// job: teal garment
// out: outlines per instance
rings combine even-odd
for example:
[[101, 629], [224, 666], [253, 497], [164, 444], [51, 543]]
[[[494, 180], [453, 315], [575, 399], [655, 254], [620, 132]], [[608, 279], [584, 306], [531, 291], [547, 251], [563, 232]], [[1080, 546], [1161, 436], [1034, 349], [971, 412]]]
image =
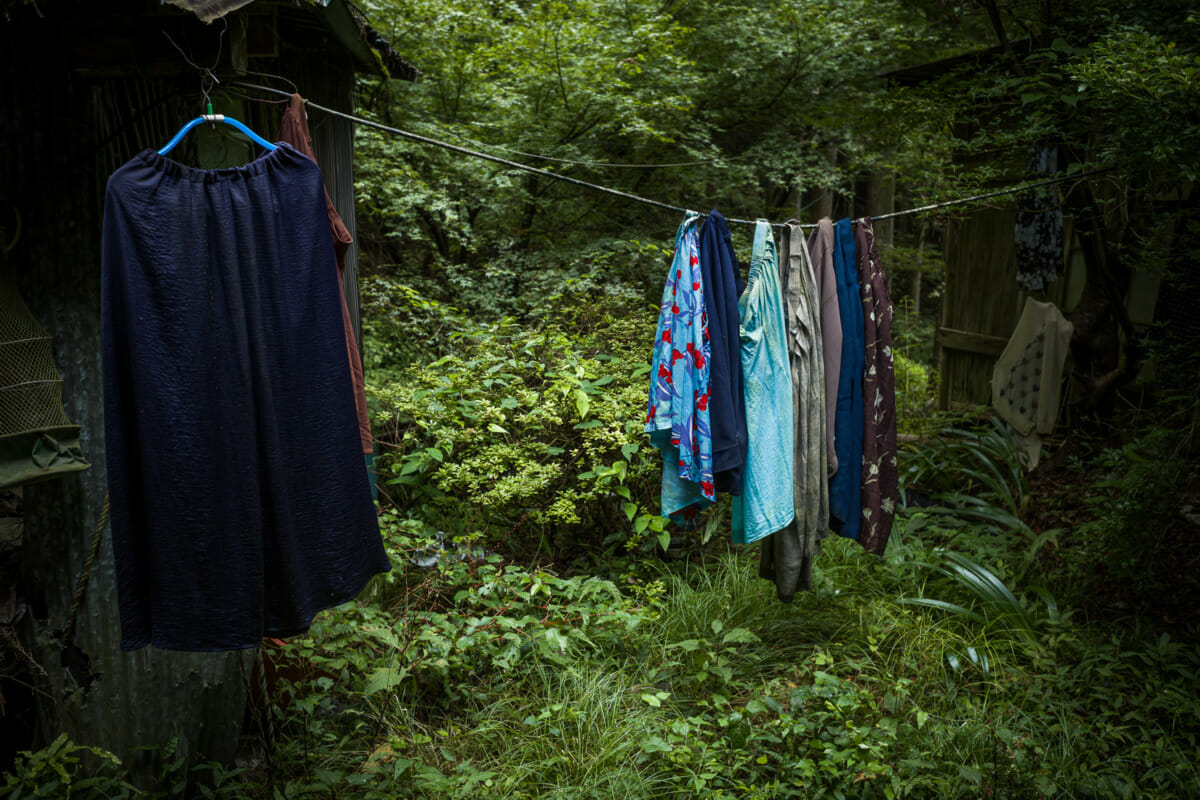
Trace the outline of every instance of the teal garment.
[[732, 538], [734, 543], [749, 544], [786, 527], [795, 517], [793, 490], [794, 452], [794, 424], [791, 375], [787, 343], [786, 316], [778, 272], [776, 250], [768, 222], [757, 220], [747, 285], [739, 300], [740, 325], [739, 330], [743, 394], [748, 435], [748, 448], [743, 477], [743, 493], [732, 500]]

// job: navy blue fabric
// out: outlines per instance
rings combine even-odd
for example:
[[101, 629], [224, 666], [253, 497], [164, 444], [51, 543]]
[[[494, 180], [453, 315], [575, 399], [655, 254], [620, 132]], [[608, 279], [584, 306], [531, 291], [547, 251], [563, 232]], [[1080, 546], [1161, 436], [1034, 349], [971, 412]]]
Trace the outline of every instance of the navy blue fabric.
[[207, 171], [185, 166], [147, 150], [113, 173], [106, 192], [102, 256], [102, 334], [107, 468], [123, 647], [210, 651], [255, 647], [262, 638], [303, 633], [318, 611], [354, 599], [373, 573], [389, 570], [366, 477], [350, 380], [334, 256], [320, 172], [311, 160], [283, 143], [245, 166]]
[[746, 459], [748, 438], [744, 406], [740, 349], [738, 300], [744, 289], [727, 222], [715, 208], [709, 215], [700, 230], [699, 256], [711, 346], [709, 407], [713, 448], [713, 470], [716, 490], [736, 495], [742, 492], [743, 466]]
[[865, 361], [865, 331], [855, 245], [850, 219], [842, 219], [835, 224], [833, 261], [837, 285], [842, 337], [841, 363], [834, 428], [836, 453], [839, 466], [830, 483], [830, 514], [842, 525], [838, 531], [842, 536], [858, 540], [861, 526], [861, 467], [863, 455], [863, 405], [862, 384]]

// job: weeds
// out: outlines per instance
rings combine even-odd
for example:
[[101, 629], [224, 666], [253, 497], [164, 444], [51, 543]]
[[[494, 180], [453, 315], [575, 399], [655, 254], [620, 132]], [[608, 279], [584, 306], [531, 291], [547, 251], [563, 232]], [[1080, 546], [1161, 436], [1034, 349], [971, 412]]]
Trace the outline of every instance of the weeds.
[[[324, 614], [309, 633], [275, 650], [275, 705], [274, 779], [269, 787], [208, 764], [196, 790], [209, 796], [254, 800], [302, 798], [705, 798], [1163, 798], [1200, 796], [1200, 647], [1136, 627], [1085, 627], [1034, 567], [1042, 550], [1077, 536], [1086, 558], [1104, 558], [1135, 576], [1139, 544], [1120, 538], [1138, 522], [1155, 526], [1183, 468], [1145, 441], [1104, 456], [1104, 471], [1091, 485], [1094, 520], [1081, 531], [1035, 531], [1021, 519], [1032, 492], [1011, 442], [997, 424], [970, 429], [960, 423], [902, 452], [907, 501], [882, 559], [843, 539], [825, 540], [810, 591], [783, 605], [756, 575], [755, 548], [730, 552], [692, 532], [693, 557], [665, 563], [620, 545], [636, 533], [642, 512], [617, 512], [621, 530], [604, 552], [603, 577], [521, 560], [522, 547], [505, 550], [497, 522], [464, 516], [441, 532], [449, 508], [472, 509], [466, 497], [444, 498], [416, 482], [397, 483], [420, 501], [381, 518], [394, 571], [373, 581], [358, 602]], [[27, 756], [4, 779], [8, 797], [54, 796], [33, 788], [71, 785], [70, 797], [165, 797], [190, 782], [167, 770], [157, 796], [125, 784], [114, 756], [62, 740]], [[394, 458], [395, 477], [438, 474], [440, 440], [416, 424], [412, 452]], [[603, 489], [618, 498], [646, 496], [645, 475], [630, 468]], [[453, 375], [431, 395], [441, 404], [470, 383]], [[590, 361], [584, 376], [600, 403], [603, 363]], [[556, 433], [587, 447], [587, 433], [570, 426]], [[454, 443], [485, 460], [487, 441]], [[521, 508], [515, 492], [503, 500], [509, 516]], [[602, 443], [613, 459], [624, 439]], [[594, 468], [575, 482], [599, 479]], [[448, 415], [435, 424], [454, 429]]]

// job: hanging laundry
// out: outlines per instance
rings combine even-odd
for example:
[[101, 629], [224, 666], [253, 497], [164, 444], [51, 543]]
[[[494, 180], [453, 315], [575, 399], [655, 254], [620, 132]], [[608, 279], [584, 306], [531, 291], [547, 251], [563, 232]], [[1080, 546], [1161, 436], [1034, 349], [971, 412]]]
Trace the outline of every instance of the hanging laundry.
[[862, 394], [864, 401], [862, 484], [862, 525], [859, 542], [869, 552], [881, 555], [885, 550], [893, 522], [898, 499], [897, 430], [894, 369], [891, 330], [894, 312], [870, 219], [865, 216], [856, 222], [855, 236], [864, 320], [865, 360]]
[[795, 517], [793, 495], [794, 423], [792, 415], [792, 389], [788, 355], [786, 315], [779, 280], [776, 253], [769, 223], [759, 219], [756, 224], [748, 280], [739, 302], [740, 322], [739, 331], [746, 425], [750, 433], [741, 494], [733, 497], [732, 514], [733, 542], [745, 544], [752, 543], [784, 528]]
[[1074, 327], [1052, 303], [1042, 303], [1027, 297], [1021, 316], [1014, 331], [993, 370], [992, 385], [992, 404], [1000, 415], [1012, 428], [1018, 438], [1029, 469], [1036, 467], [1040, 459], [1041, 436], [1053, 432], [1058, 414], [1063, 372]]
[[863, 407], [862, 382], [865, 356], [863, 310], [853, 235], [850, 219], [842, 219], [834, 225], [833, 265], [838, 287], [838, 298], [842, 335], [842, 344], [835, 417], [833, 421], [834, 439], [839, 467], [831, 479], [830, 504], [832, 517], [839, 525], [838, 534], [858, 540], [861, 521], [861, 490], [863, 443]]
[[759, 576], [774, 583], [781, 602], [791, 602], [796, 591], [812, 589], [812, 567], [821, 539], [827, 535], [829, 512], [825, 387], [819, 296], [807, 246], [798, 222], [790, 221], [784, 228], [779, 259], [780, 279], [786, 304], [787, 339], [792, 391], [792, 412], [795, 425], [794, 441], [793, 502], [796, 516], [789, 525], [762, 541]]
[[[1056, 281], [1064, 263], [1063, 216], [1061, 204], [1056, 187], [1048, 186], [1019, 195], [1014, 234], [1017, 266], [1017, 281], [1020, 287], [1030, 292], [1045, 292], [1051, 282]], [[1049, 177], [1058, 171], [1058, 147], [1041, 147], [1031, 155], [1026, 168], [1028, 178], [1035, 179]]]
[[[346, 263], [346, 256], [353, 239], [336, 209], [326, 189], [325, 197], [329, 226], [333, 240], [341, 306], [341, 310], [347, 353], [351, 374], [351, 387], [354, 398], [362, 451], [367, 458], [368, 473], [372, 471], [374, 450], [373, 439], [365, 393], [365, 378], [358, 345], [354, 332], [353, 323], [345, 297], [343, 281]], [[315, 152], [302, 99], [299, 94], [293, 94], [289, 101], [281, 122], [279, 140], [287, 143], [316, 162]], [[374, 496], [375, 487], [372, 480], [371, 485]]]
[[823, 364], [825, 383], [827, 462], [830, 477], [834, 475], [838, 468], [834, 431], [838, 393], [843, 339], [837, 276], [834, 270], [834, 225], [827, 216], [819, 221], [815, 230], [810, 234], [807, 245], [811, 259], [820, 305], [820, 326], [822, 338]]
[[107, 476], [124, 650], [151, 645], [165, 649], [211, 651], [255, 647], [265, 637], [287, 637], [305, 631], [317, 612], [355, 598], [372, 574], [389, 570], [359, 444], [336, 274], [320, 171], [312, 161], [285, 143], [252, 162], [230, 169], [195, 169], [146, 150], [112, 174], [106, 192], [102, 251], [102, 343]]
[[677, 229], [673, 259], [662, 297], [651, 366], [651, 382], [645, 429], [651, 441], [662, 453], [661, 513], [685, 524], [694, 518], [694, 513], [715, 500], [710, 402], [711, 347], [705, 309], [704, 285], [701, 275], [697, 226], [699, 215], [689, 215]]
[[744, 463], [746, 459], [748, 435], [744, 406], [739, 337], [739, 315], [738, 304], [743, 288], [728, 226], [724, 217], [714, 208], [700, 230], [699, 255], [712, 346], [711, 377], [711, 410], [715, 483], [717, 490], [737, 495], [742, 491]]

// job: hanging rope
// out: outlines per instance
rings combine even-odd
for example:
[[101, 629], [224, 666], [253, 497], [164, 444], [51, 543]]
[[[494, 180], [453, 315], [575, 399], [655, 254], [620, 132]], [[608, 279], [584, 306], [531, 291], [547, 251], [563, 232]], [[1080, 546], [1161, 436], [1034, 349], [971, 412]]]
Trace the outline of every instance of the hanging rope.
[[[688, 209], [571, 177], [414, 133], [322, 106], [310, 100], [304, 100], [307, 106], [327, 114], [404, 138], [535, 174], [648, 205], [685, 214], [693, 213]], [[996, 197], [1024, 192], [1030, 189], [1074, 181], [1113, 170], [1113, 165], [1029, 183], [1024, 183], [989, 192], [948, 201], [872, 216], [871, 222], [928, 212], [954, 206], [969, 204]], [[290, 97], [288, 92], [274, 88], [245, 82], [234, 82], [237, 86]], [[755, 220], [727, 218], [728, 223], [756, 224]], [[772, 227], [783, 228], [783, 223], [772, 223]], [[814, 228], [813, 224], [804, 224], [801, 228]]]
[[77, 580], [68, 616], [67, 623], [63, 630], [61, 641], [64, 646], [69, 646], [73, 637], [83, 599], [90, 577], [90, 573], [98, 557], [103, 530], [107, 524], [109, 515], [109, 497], [106, 492], [91, 540], [88, 554]]

